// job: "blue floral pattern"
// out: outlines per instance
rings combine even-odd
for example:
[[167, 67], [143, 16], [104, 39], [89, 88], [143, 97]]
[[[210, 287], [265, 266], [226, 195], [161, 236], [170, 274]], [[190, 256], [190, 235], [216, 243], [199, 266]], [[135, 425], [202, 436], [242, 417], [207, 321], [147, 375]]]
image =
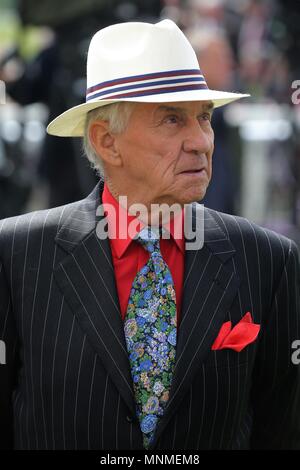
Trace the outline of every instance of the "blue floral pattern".
[[143, 436], [144, 447], [148, 448], [153, 440], [157, 425], [164, 412], [169, 397], [169, 393], [175, 361], [177, 328], [176, 319], [176, 299], [173, 281], [170, 271], [161, 254], [159, 244], [159, 239], [156, 233], [145, 228], [138, 234], [138, 240], [149, 253], [150, 257], [147, 263], [137, 274], [132, 285], [124, 326], [127, 347], [131, 369], [136, 400], [137, 411]]

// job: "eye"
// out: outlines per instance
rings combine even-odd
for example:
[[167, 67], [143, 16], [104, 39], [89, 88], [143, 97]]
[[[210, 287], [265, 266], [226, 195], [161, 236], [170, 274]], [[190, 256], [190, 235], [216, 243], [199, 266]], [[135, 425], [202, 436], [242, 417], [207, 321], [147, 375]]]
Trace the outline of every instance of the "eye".
[[180, 119], [178, 115], [172, 114], [173, 115], [169, 115], [165, 117], [164, 122], [168, 124], [176, 124], [180, 122]]
[[212, 115], [210, 114], [212, 113], [204, 113], [199, 116], [199, 121], [202, 121], [200, 120], [211, 122]]

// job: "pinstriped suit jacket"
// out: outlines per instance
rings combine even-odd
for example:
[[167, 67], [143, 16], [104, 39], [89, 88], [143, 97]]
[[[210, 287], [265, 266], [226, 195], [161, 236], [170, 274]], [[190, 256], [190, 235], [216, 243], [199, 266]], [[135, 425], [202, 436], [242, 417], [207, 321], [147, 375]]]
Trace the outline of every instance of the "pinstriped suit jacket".
[[[142, 449], [142, 437], [136, 417], [133, 389], [108, 240], [100, 240], [96, 235], [96, 209], [101, 200], [101, 182], [87, 199], [68, 205], [4, 220], [0, 222], [0, 339], [6, 343], [6, 365], [0, 365], [0, 412], [1, 446], [23, 449]], [[175, 373], [166, 412], [158, 427], [153, 449], [199, 450], [206, 449], [300, 448], [300, 416], [299, 367], [291, 362], [292, 342], [300, 338], [299, 295], [299, 261], [296, 245], [289, 239], [261, 228], [244, 219], [205, 209], [205, 242], [202, 249], [186, 252], [184, 293], [178, 339]], [[229, 349], [212, 351], [211, 347], [223, 323], [229, 320], [236, 325], [248, 310], [261, 328], [258, 339], [239, 353]]]

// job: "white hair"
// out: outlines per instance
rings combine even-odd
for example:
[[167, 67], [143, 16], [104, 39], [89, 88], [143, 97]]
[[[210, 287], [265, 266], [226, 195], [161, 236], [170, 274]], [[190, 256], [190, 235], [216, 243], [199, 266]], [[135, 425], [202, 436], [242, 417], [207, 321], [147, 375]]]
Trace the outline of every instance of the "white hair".
[[101, 158], [101, 155], [97, 154], [90, 141], [89, 134], [90, 125], [97, 120], [103, 120], [109, 122], [109, 131], [115, 134], [122, 133], [126, 128], [135, 103], [131, 102], [117, 102], [94, 109], [88, 112], [86, 117], [83, 141], [83, 148], [86, 155], [91, 164], [92, 168], [96, 170], [99, 175], [104, 175], [104, 171]]

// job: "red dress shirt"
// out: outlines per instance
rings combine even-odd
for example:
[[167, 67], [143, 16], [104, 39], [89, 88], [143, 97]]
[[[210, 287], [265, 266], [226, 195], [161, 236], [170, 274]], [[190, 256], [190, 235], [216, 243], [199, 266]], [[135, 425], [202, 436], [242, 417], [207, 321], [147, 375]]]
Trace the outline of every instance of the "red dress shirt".
[[[128, 234], [127, 227], [137, 218], [127, 212], [112, 195], [105, 183], [102, 197], [102, 201], [104, 206], [104, 210], [107, 215], [109, 240], [111, 249], [117, 290], [122, 318], [124, 321], [126, 313], [131, 287], [134, 279], [137, 273], [147, 262], [149, 258], [148, 252], [144, 249], [140, 243], [134, 240]], [[167, 225], [163, 226], [169, 230], [171, 237], [168, 239], [160, 238], [160, 247], [163, 258], [168, 265], [173, 278], [176, 296], [177, 314], [177, 323], [179, 324], [183, 289], [184, 265], [185, 244], [184, 235], [180, 238], [174, 236], [174, 221]], [[114, 225], [113, 220], [116, 220], [116, 234], [120, 225], [120, 219], [123, 223], [122, 228], [125, 238], [113, 237], [114, 229]], [[184, 220], [183, 211], [175, 217], [176, 223], [181, 224], [183, 235], [183, 226]], [[139, 226], [134, 232], [137, 233], [143, 226]], [[111, 210], [106, 210], [109, 206]], [[124, 224], [126, 225], [125, 231]]]

